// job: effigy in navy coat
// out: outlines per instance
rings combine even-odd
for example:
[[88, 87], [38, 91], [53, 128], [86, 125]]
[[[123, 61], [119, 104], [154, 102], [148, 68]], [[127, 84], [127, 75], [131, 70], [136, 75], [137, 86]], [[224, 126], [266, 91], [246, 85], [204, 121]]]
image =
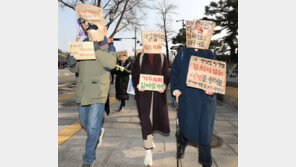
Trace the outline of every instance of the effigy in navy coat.
[[179, 51], [173, 62], [170, 73], [171, 88], [172, 92], [177, 89], [181, 91], [181, 95], [179, 97], [179, 108], [178, 115], [180, 130], [183, 133], [184, 137], [198, 144], [203, 145], [210, 145], [212, 139], [212, 135], [215, 115], [216, 101], [216, 95], [207, 95], [204, 90], [190, 87], [187, 87], [186, 82], [189, 64], [190, 59], [192, 55], [195, 56], [211, 59], [216, 59], [213, 53], [209, 50], [204, 50], [200, 49], [196, 52], [193, 48], [184, 48]]

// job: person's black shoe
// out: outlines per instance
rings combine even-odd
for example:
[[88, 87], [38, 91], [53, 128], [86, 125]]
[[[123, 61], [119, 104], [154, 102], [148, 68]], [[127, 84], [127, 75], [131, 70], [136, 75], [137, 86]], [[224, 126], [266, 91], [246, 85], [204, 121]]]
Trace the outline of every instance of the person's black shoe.
[[202, 167], [211, 167], [211, 165], [202, 165]]
[[184, 157], [185, 151], [185, 146], [183, 146], [180, 144], [178, 144], [177, 151], [177, 155], [178, 159], [182, 159]]
[[121, 112], [123, 107], [121, 105], [117, 112]]

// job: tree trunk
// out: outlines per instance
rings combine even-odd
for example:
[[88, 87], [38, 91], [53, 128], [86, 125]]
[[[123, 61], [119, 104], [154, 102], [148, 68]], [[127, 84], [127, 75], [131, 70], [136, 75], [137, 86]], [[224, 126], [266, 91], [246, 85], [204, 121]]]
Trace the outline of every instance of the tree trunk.
[[167, 36], [166, 21], [166, 17], [165, 15], [163, 20], [164, 22], [164, 29], [165, 39], [163, 40], [165, 40], [166, 54], [168, 62], [169, 68], [170, 66], [169, 55], [168, 40]]
[[166, 33], [165, 34], [165, 38], [166, 52], [167, 58], [169, 66], [170, 66], [169, 55], [168, 41]]

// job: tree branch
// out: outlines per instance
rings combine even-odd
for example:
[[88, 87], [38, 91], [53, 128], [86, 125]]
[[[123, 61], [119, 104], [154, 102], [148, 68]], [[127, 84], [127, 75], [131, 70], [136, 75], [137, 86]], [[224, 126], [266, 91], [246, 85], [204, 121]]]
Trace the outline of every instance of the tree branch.
[[109, 4], [111, 0], [107, 0], [109, 1], [104, 5], [103, 10], [107, 5], [108, 7], [108, 3]]
[[116, 34], [116, 30], [117, 31], [120, 24], [122, 20], [127, 7], [129, 0], [126, 0], [126, 2], [124, 6], [123, 11], [119, 19], [113, 32], [110, 37], [110, 38], [114, 38], [112, 37]]
[[66, 3], [62, 0], [57, 0], [60, 2], [65, 6], [66, 6], [74, 10], [76, 9], [72, 6]]

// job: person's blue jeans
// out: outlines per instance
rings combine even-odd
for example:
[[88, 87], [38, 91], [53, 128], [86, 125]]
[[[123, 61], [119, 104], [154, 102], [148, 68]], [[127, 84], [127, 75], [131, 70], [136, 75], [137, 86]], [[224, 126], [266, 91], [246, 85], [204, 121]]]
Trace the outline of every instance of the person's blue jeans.
[[78, 104], [79, 120], [82, 125], [87, 131], [87, 137], [85, 147], [85, 153], [82, 157], [84, 162], [82, 163], [87, 164], [92, 164], [96, 157], [95, 153], [98, 140], [99, 136], [101, 132], [101, 128], [103, 117], [105, 104], [103, 103], [94, 103], [96, 104], [86, 105], [88, 106], [83, 106], [80, 104]]

